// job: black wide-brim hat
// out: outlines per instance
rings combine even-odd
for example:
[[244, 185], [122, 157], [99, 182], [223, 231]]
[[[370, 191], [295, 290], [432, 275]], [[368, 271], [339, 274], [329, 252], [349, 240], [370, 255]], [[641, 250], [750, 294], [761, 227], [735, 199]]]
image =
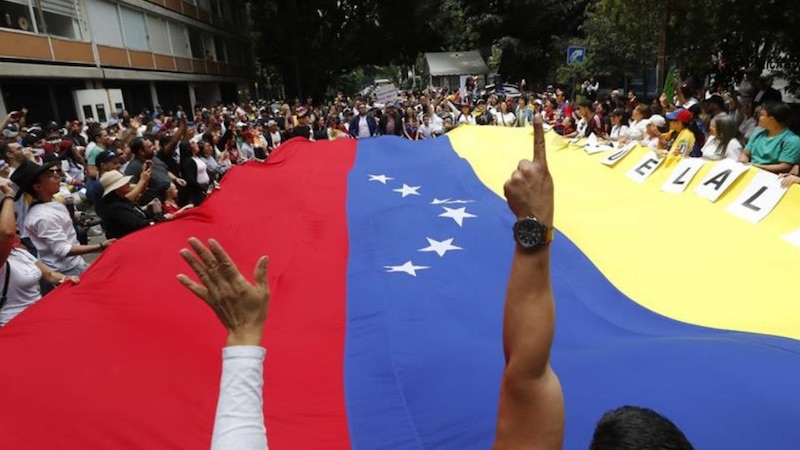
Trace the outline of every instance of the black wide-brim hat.
[[10, 179], [20, 188], [15, 197], [15, 200], [19, 199], [23, 192], [35, 195], [33, 191], [33, 186], [36, 182], [38, 177], [52, 167], [61, 165], [61, 160], [57, 161], [53, 161], [40, 165], [34, 163], [29, 161], [26, 161], [21, 165], [11, 174]]

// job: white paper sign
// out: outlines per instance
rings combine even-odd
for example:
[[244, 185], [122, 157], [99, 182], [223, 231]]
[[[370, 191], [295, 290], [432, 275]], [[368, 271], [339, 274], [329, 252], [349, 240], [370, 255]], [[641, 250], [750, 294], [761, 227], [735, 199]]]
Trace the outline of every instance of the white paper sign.
[[662, 187], [661, 190], [665, 192], [678, 194], [684, 192], [692, 180], [703, 166], [705, 164], [705, 160], [701, 158], [684, 158], [670, 175]]
[[783, 240], [784, 239], [793, 245], [799, 248], [800, 248], [800, 229], [794, 231], [783, 236]]
[[741, 175], [749, 169], [749, 166], [730, 159], [726, 158], [715, 165], [694, 191], [698, 195], [714, 203]]
[[777, 175], [763, 170], [759, 170], [753, 180], [744, 190], [738, 198], [725, 209], [731, 213], [741, 218], [753, 223], [757, 223], [767, 216], [775, 207], [788, 190], [782, 187]]
[[586, 140], [584, 147], [586, 153], [590, 155], [606, 151], [613, 150], [614, 147], [605, 144], [601, 144], [598, 139], [593, 132]]
[[621, 160], [631, 152], [636, 145], [636, 142], [631, 142], [621, 149], [613, 153], [602, 160], [600, 162], [605, 165], [610, 166], [614, 166]]
[[655, 152], [649, 151], [633, 168], [628, 171], [627, 176], [638, 183], [643, 183], [661, 165], [664, 159], [659, 157]]
[[399, 96], [398, 89], [392, 84], [386, 84], [388, 85], [383, 85], [377, 88], [375, 92], [377, 102], [384, 104], [397, 100]]

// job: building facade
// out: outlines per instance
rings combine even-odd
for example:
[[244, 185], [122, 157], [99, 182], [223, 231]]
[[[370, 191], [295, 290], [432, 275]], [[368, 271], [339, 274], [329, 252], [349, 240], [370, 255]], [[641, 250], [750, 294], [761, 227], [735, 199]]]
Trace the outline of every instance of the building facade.
[[92, 119], [104, 122], [110, 111], [125, 109], [133, 113], [160, 105], [165, 111], [181, 105], [188, 111], [195, 105], [209, 105], [219, 101], [236, 101], [239, 91], [254, 79], [246, 2], [238, 0], [0, 0], [0, 114], [28, 107], [30, 121]]

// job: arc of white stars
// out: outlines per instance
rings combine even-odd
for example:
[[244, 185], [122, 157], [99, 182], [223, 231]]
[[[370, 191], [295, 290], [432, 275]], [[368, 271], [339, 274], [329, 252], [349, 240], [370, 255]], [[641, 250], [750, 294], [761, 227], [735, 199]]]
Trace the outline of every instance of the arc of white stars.
[[438, 256], [443, 257], [448, 251], [459, 250], [463, 250], [463, 248], [453, 245], [454, 238], [450, 238], [442, 241], [438, 241], [430, 238], [426, 238], [430, 246], [417, 250], [423, 252], [435, 252]]
[[368, 173], [369, 179], [368, 181], [376, 181], [381, 183], [385, 185], [390, 180], [394, 180], [394, 178], [389, 177], [384, 174], [379, 175], [375, 175], [369, 174]]
[[466, 207], [459, 208], [455, 208], [441, 207], [446, 211], [438, 216], [440, 217], [451, 218], [461, 227], [463, 226], [463, 220], [466, 218], [474, 218], [479, 216], [472, 214], [466, 212]]
[[429, 266], [420, 266], [414, 265], [413, 261], [408, 261], [403, 264], [399, 266], [384, 266], [384, 267], [388, 273], [401, 272], [408, 274], [416, 278], [416, 271], [421, 270], [429, 269]]
[[395, 192], [401, 193], [403, 199], [404, 198], [410, 195], [418, 195], [416, 196], [422, 195], [418, 191], [422, 186], [410, 186], [404, 183], [402, 188], [392, 190]]

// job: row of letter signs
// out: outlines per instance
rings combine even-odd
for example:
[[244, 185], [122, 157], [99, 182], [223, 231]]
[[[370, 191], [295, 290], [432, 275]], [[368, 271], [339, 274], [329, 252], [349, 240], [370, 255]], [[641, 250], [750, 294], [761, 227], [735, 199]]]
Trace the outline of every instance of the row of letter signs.
[[[752, 223], [757, 223], [767, 216], [777, 205], [788, 189], [782, 187], [777, 175], [758, 169], [758, 171], [753, 179], [737, 199], [725, 209], [731, 213]], [[726, 192], [751, 166], [726, 158], [716, 163], [693, 192], [712, 202], [716, 202], [722, 194]], [[660, 189], [665, 192], [679, 194], [684, 192], [690, 183], [707, 161], [702, 158], [682, 158]], [[650, 151], [627, 172], [628, 177], [638, 183], [642, 183], [670, 158], [659, 157], [654, 151]], [[602, 164], [613, 167], [636, 147], [637, 143], [631, 143], [600, 160]], [[596, 153], [597, 147], [587, 148], [587, 153]]]

